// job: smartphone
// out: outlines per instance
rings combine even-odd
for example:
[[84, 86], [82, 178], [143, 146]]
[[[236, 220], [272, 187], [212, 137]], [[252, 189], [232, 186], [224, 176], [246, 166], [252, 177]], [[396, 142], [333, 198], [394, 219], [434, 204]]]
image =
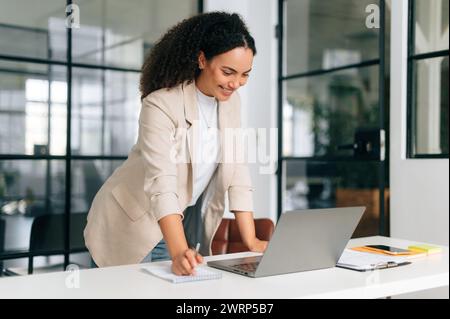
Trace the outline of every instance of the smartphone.
[[394, 255], [397, 254], [402, 254], [409, 253], [411, 252], [407, 249], [398, 248], [390, 246], [382, 245], [366, 245], [365, 247], [375, 250], [382, 251], [386, 253]]

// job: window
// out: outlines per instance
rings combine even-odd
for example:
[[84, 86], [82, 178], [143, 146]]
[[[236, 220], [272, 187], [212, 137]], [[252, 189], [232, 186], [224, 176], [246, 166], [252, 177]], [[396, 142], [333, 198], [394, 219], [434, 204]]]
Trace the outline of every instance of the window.
[[449, 0], [410, 0], [408, 75], [408, 115], [407, 150], [409, 158], [448, 158], [449, 150], [449, 133], [448, 129], [449, 113], [449, 98], [448, 94], [449, 82], [449, 21], [448, 16]]
[[[360, 141], [356, 138], [371, 138], [368, 149], [376, 144], [381, 145], [388, 123], [388, 73], [387, 60], [389, 47], [390, 6], [383, 0], [335, 0], [331, 1], [279, 0], [279, 19], [283, 36], [279, 47], [279, 80], [278, 85], [280, 97], [278, 103], [279, 118], [278, 211], [279, 215], [286, 210], [324, 208], [362, 205], [368, 207], [354, 235], [358, 237], [388, 234], [388, 166], [381, 147], [369, 154], [355, 150], [354, 145]], [[367, 22], [374, 7], [378, 27], [374, 27]]]
[[[87, 212], [96, 193], [103, 183], [126, 158], [132, 146], [136, 142], [140, 99], [138, 91], [140, 68], [146, 53], [168, 27], [202, 10], [202, 1], [154, 0], [135, 0], [131, 1], [111, 0], [71, 1], [80, 8], [80, 28], [68, 29], [65, 25], [67, 0], [43, 0], [39, 1], [19, 0], [0, 0], [0, 274], [31, 272], [53, 260], [64, 261], [60, 268], [50, 268], [58, 271], [69, 264], [76, 254], [85, 253], [83, 234]], [[83, 266], [89, 266], [89, 259], [85, 257]], [[3, 267], [9, 267], [9, 272], [3, 272]]]

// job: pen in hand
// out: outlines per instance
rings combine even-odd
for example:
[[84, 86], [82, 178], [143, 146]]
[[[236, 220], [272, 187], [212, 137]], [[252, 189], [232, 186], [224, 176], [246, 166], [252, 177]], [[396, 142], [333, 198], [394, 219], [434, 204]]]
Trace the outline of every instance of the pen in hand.
[[195, 257], [197, 257], [199, 252], [200, 247], [200, 243], [199, 242], [196, 244], [195, 251]]
[[[197, 243], [195, 248], [192, 247], [191, 249], [194, 251], [195, 254], [194, 257], [196, 265], [198, 262], [198, 258], [200, 246], [200, 243], [199, 242]], [[197, 274], [196, 273], [195, 270], [195, 266], [192, 267], [194, 268], [192, 274], [193, 275]]]

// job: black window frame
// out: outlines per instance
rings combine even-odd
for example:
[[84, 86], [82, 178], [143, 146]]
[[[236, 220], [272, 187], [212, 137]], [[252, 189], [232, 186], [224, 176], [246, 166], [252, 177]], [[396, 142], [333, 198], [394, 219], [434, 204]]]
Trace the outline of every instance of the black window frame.
[[416, 133], [416, 125], [415, 127], [416, 120], [415, 107], [414, 81], [416, 74], [414, 64], [418, 61], [430, 59], [438, 57], [449, 57], [449, 50], [444, 50], [432, 51], [420, 54], [415, 54], [415, 0], [408, 0], [408, 40], [407, 49], [408, 53], [407, 60], [407, 108], [406, 113], [407, 121], [406, 144], [406, 157], [409, 159], [449, 159], [449, 153], [435, 154], [421, 154], [415, 152], [416, 138], [415, 131]]
[[[278, 142], [277, 165], [277, 218], [281, 217], [283, 204], [283, 176], [284, 172], [283, 167], [285, 162], [294, 160], [325, 161], [359, 161], [347, 157], [325, 156], [300, 157], [283, 155], [283, 101], [284, 95], [283, 82], [287, 80], [332, 73], [344, 70], [379, 65], [379, 105], [380, 109], [379, 120], [379, 129], [386, 131], [386, 141], [389, 141], [389, 132], [386, 127], [385, 122], [385, 86], [386, 82], [385, 73], [386, 61], [385, 46], [386, 24], [386, 0], [377, 0], [380, 10], [379, 49], [379, 57], [376, 59], [367, 60], [357, 64], [346, 65], [328, 69], [310, 70], [300, 73], [289, 75], [283, 75], [284, 37], [284, 16], [285, 10], [284, 5], [288, 0], [278, 0], [278, 23], [276, 28], [276, 32], [278, 41], [277, 49], [278, 55], [277, 67], [278, 73], [277, 90], [278, 88], [277, 105]], [[385, 208], [385, 199], [384, 195], [388, 181], [387, 176], [389, 153], [387, 149], [385, 160], [379, 160], [379, 166], [380, 214], [378, 234], [382, 236], [389, 236], [389, 222]]]

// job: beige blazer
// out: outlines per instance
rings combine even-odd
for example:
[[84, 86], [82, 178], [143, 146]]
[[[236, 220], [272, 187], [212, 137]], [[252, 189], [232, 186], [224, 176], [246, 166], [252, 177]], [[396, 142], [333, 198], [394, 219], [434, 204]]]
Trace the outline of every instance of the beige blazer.
[[[196, 160], [195, 149], [196, 141], [194, 132], [198, 127], [198, 111], [195, 84], [186, 82], [171, 89], [163, 89], [153, 92], [143, 99], [139, 120], [138, 140], [131, 150], [127, 159], [107, 180], [96, 195], [89, 211], [87, 225], [84, 231], [85, 244], [98, 267], [139, 263], [156, 245], [163, 237], [157, 220], [171, 214], [182, 214], [192, 199], [193, 181], [193, 171]], [[211, 243], [223, 216], [226, 194], [228, 194], [229, 210], [253, 211], [252, 188], [249, 172], [245, 163], [223, 159], [226, 151], [236, 151], [234, 144], [224, 137], [224, 132], [240, 126], [240, 99], [236, 91], [227, 101], [218, 103], [218, 120], [221, 139], [221, 160], [205, 192], [203, 209], [204, 234], [200, 252], [204, 255], [211, 255]]]

